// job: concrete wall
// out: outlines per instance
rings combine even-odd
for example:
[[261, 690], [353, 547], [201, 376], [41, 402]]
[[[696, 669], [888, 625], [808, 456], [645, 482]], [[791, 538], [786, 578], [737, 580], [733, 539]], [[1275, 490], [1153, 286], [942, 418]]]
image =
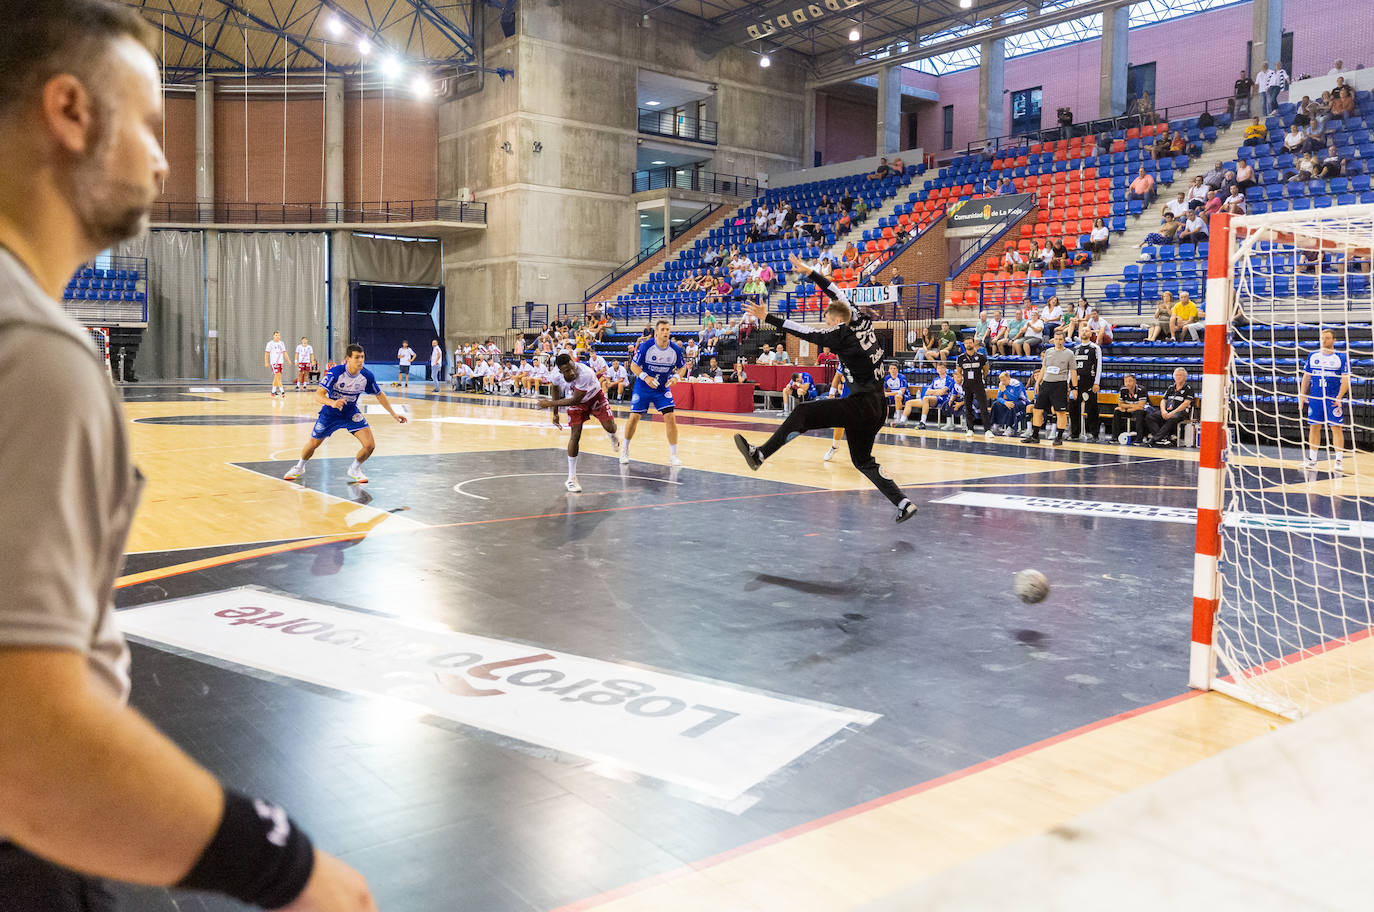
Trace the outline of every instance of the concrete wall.
[[[1246, 44], [1252, 33], [1253, 4], [1244, 3], [1129, 31], [1129, 61], [1133, 64], [1156, 62], [1156, 107], [1196, 102], [1208, 98], [1229, 96], [1237, 73], [1246, 65]], [[1057, 107], [1068, 105], [1079, 119], [1092, 119], [1098, 112], [1100, 77], [1100, 41], [1096, 39], [1007, 60], [1005, 67], [1004, 123], [1011, 125], [1010, 93], [1040, 85], [1043, 89], [1042, 125], [1053, 126]], [[1374, 66], [1374, 41], [1363, 28], [1350, 28], [1352, 8], [1343, 0], [1289, 0], [1284, 6], [1284, 30], [1294, 32], [1294, 68], [1297, 73], [1325, 74], [1337, 57], [1345, 60], [1348, 69], [1362, 63]], [[942, 155], [942, 106], [955, 105], [954, 151], [962, 151], [966, 144], [983, 138], [977, 134], [978, 70], [974, 68], [938, 77], [906, 69], [902, 84], [937, 91], [941, 99], [918, 108], [918, 144], [932, 154]], [[826, 129], [824, 144], [818, 107], [817, 145], [827, 162], [850, 159], [861, 138], [872, 155], [871, 134], [876, 117], [876, 106], [845, 102], [837, 112], [827, 101], [827, 113], [842, 127]]]
[[528, 301], [551, 306], [582, 300], [583, 290], [634, 254], [638, 222], [630, 193], [637, 148], [636, 97], [639, 66], [714, 83], [720, 130], [711, 170], [748, 176], [796, 169], [800, 152], [803, 73], [782, 53], [770, 69], [761, 69], [754, 55], [728, 50], [709, 60], [697, 54], [667, 9], [655, 13], [647, 28], [633, 12], [594, 0], [522, 0], [516, 37], [502, 37], [494, 15], [487, 18], [487, 65], [516, 71], [504, 82], [489, 74], [484, 91], [442, 105], [439, 112], [439, 187], [441, 195], [468, 186], [489, 206], [487, 232], [445, 247], [445, 280], [449, 290], [448, 326], [455, 337], [495, 335], [509, 325], [510, 307]]

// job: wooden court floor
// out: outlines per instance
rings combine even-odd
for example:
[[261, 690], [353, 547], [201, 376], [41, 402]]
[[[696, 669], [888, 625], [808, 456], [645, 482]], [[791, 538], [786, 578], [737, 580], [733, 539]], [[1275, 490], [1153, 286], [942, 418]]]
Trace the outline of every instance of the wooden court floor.
[[[583, 434], [582, 495], [562, 491], [567, 434], [521, 400], [387, 390], [412, 422], [368, 413], [378, 443], [366, 489], [343, 483], [354, 442], [339, 433], [322, 448], [300, 484], [280, 480], [308, 435], [317, 409], [311, 394], [140, 388], [126, 401], [135, 457], [148, 480], [117, 601], [135, 639], [135, 704], [228, 781], [268, 792], [373, 881], [384, 909], [830, 910], [856, 908], [1082, 813], [1286, 723], [1223, 696], [1186, 691], [1192, 526], [1023, 508], [1026, 497], [1189, 508], [1197, 459], [1189, 452], [1083, 445], [1027, 447], [1011, 440], [889, 429], [874, 451], [888, 473], [909, 491], [922, 513], [902, 527], [841, 450], [826, 463], [827, 435], [796, 438], [757, 474], [744, 467], [730, 436], [765, 437], [777, 417], [681, 413], [681, 469], [669, 468], [661, 420], [640, 424], [629, 467], [618, 467], [599, 428]], [[201, 601], [254, 592], [302, 612], [301, 633], [343, 613], [400, 625], [423, 640], [459, 635], [538, 653], [506, 664], [569, 656], [632, 675], [650, 670], [672, 686], [772, 700], [757, 727], [722, 741], [719, 756], [693, 759], [637, 729], [610, 729], [598, 748], [540, 708], [488, 720], [419, 695], [413, 653], [318, 670], [292, 645], [235, 654], [225, 629], [197, 626]], [[1011, 573], [1028, 565], [1046, 570], [1055, 589], [1045, 604], [1025, 607], [1009, 595]], [[1359, 498], [1358, 481], [1323, 479], [1283, 486], [1313, 496]], [[165, 891], [129, 891], [139, 909], [179, 908]], [[473, 670], [442, 699], [475, 696], [474, 681], [516, 676]], [[650, 718], [688, 701], [644, 696], [628, 702]], [[993, 507], [941, 502], [972, 491], [1004, 498]], [[409, 690], [375, 690], [368, 676], [407, 678]]]

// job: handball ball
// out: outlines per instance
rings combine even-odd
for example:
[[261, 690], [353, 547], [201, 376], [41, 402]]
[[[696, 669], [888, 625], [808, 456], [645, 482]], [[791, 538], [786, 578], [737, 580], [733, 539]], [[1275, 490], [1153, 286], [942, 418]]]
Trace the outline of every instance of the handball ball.
[[1047, 578], [1040, 570], [1026, 569], [1016, 573], [1014, 580], [1014, 592], [1022, 601], [1028, 604], [1035, 604], [1045, 599], [1049, 592], [1050, 586]]

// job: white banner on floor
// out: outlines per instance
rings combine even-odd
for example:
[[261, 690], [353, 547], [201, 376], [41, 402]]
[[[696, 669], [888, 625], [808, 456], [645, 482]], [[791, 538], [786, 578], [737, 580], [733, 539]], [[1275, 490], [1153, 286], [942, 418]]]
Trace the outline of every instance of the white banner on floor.
[[405, 701], [423, 712], [594, 761], [593, 770], [621, 778], [629, 772], [687, 788], [701, 801], [738, 812], [754, 802], [743, 798], [750, 788], [847, 727], [874, 723], [877, 714], [757, 692], [718, 681], [683, 676], [447, 630], [429, 624], [333, 607], [249, 587], [120, 610], [119, 626], [134, 637], [350, 693]]

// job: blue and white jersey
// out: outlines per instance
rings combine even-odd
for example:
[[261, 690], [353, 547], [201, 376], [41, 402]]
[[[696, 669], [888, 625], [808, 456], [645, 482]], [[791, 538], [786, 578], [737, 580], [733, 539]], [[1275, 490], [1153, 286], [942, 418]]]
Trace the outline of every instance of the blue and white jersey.
[[937, 374], [923, 390], [923, 397], [933, 394], [942, 397], [949, 395], [952, 385], [952, 380], [948, 374], [942, 376]]
[[364, 367], [355, 375], [348, 374], [345, 364], [339, 364], [329, 370], [321, 383], [321, 387], [330, 398], [342, 399], [350, 406], [356, 408], [358, 398], [365, 393], [376, 395], [382, 391], [374, 375]]
[[896, 377], [887, 374], [884, 380], [884, 389], [887, 394], [893, 394], [899, 391], [906, 393], [909, 389], [909, 385], [905, 377], [899, 373]]
[[1320, 350], [1309, 355], [1303, 370], [1311, 376], [1310, 395], [1333, 400], [1339, 393], [1342, 377], [1350, 373], [1347, 353], [1335, 351], [1328, 353]]
[[1028, 400], [1024, 386], [1019, 380], [1011, 379], [1006, 387], [998, 392], [997, 400], [1012, 406], [1026, 404]]
[[655, 378], [660, 388], [664, 388], [670, 376], [679, 370], [686, 364], [685, 351], [681, 345], [670, 340], [667, 348], [658, 347], [654, 338], [649, 338], [638, 344], [632, 359], [632, 363], [639, 366], [644, 373]]

